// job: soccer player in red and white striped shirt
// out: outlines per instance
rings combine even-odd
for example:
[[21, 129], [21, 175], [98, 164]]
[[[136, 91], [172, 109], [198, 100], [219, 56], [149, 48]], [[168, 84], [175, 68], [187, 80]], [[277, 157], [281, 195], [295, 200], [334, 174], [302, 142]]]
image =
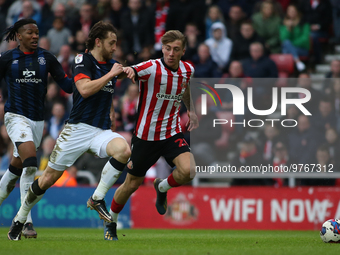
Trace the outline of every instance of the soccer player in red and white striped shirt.
[[117, 190], [112, 201], [110, 213], [114, 221], [111, 223], [105, 223], [104, 236], [105, 240], [118, 240], [116, 233], [116, 226], [118, 215], [133, 192], [135, 192], [143, 181], [146, 173], [149, 168], [156, 163], [161, 156], [165, 158], [169, 165], [176, 166], [175, 170], [164, 180], [156, 179], [154, 183], [157, 194], [156, 208], [161, 215], [165, 214], [167, 209], [167, 191], [173, 187], [177, 187], [192, 180], [194, 176], [195, 163], [189, 147], [184, 138], [181, 130], [179, 112], [182, 99], [188, 111], [189, 120], [187, 124], [189, 132], [198, 127], [198, 122], [190, 95], [189, 83], [195, 69], [190, 64], [180, 60], [185, 52], [186, 39], [182, 33], [176, 30], [172, 30], [165, 33], [162, 38], [162, 46], [163, 58], [144, 62], [135, 66], [124, 68], [127, 77], [133, 79], [138, 77], [140, 93], [138, 109], [139, 115], [136, 126], [134, 135], [132, 139], [132, 153], [126, 169], [128, 173], [124, 182]]

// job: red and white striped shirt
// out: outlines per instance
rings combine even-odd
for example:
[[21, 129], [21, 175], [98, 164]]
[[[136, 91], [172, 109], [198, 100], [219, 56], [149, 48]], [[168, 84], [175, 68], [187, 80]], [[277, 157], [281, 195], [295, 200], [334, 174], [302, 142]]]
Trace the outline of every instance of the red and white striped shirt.
[[135, 130], [136, 136], [141, 139], [151, 141], [157, 141], [166, 139], [171, 137], [178, 133], [182, 132], [180, 124], [180, 120], [179, 111], [183, 94], [190, 80], [194, 73], [194, 69], [192, 65], [183, 61], [180, 61], [178, 70], [175, 71], [168, 68], [162, 59], [156, 59], [147, 61], [134, 66], [133, 67], [136, 71], [138, 75], [140, 93], [139, 98], [138, 111], [139, 115]]

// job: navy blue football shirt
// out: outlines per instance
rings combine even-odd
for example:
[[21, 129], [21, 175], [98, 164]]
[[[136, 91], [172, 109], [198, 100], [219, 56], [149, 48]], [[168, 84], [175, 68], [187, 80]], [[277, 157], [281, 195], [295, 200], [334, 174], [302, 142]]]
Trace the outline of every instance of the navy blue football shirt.
[[[110, 81], [98, 92], [87, 98], [83, 98], [76, 87], [74, 88], [73, 99], [73, 106], [68, 123], [84, 123], [103, 129], [109, 129], [111, 125], [110, 112], [112, 101], [112, 96], [117, 79], [117, 76]], [[99, 79], [100, 78], [109, 72], [116, 61], [112, 59], [108, 62], [99, 62], [89, 53], [85, 53], [83, 54], [78, 54], [75, 59], [75, 62], [73, 66], [73, 73], [74, 85], [79, 79], [86, 78], [93, 80]]]
[[71, 93], [72, 91], [72, 80], [68, 79], [61, 65], [53, 54], [39, 47], [33, 52], [23, 53], [18, 47], [1, 54], [0, 61], [0, 79], [4, 78], [8, 88], [8, 99], [5, 105], [5, 112], [10, 112], [22, 115], [34, 121], [40, 121], [44, 120], [44, 101], [47, 90], [48, 74], [49, 73], [59, 85], [62, 84], [69, 88], [64, 91]]

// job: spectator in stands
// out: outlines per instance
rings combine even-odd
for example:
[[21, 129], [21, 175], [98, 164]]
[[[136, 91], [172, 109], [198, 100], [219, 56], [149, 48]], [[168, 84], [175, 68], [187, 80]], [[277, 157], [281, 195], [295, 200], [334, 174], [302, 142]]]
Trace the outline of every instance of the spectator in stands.
[[183, 33], [185, 29], [185, 25], [188, 23], [193, 21], [193, 17], [197, 14], [194, 13], [194, 6], [199, 2], [201, 1], [198, 0], [182, 0], [178, 1], [170, 1], [170, 4], [167, 18], [166, 23], [166, 30], [178, 30], [182, 32]]
[[329, 0], [300, 0], [300, 9], [304, 15], [306, 22], [310, 24], [311, 33], [310, 34], [313, 44], [313, 51], [315, 59], [315, 63], [320, 63], [322, 59], [322, 49], [321, 47], [320, 38], [329, 38], [329, 31], [332, 20], [332, 12], [331, 5]]
[[[241, 143], [240, 150], [240, 151], [238, 155], [233, 161], [231, 165], [238, 167], [236, 168], [238, 169], [242, 166], [259, 166], [264, 163], [263, 162], [261, 154], [258, 149], [256, 143], [255, 139], [250, 136], [247, 134]], [[273, 185], [274, 181], [271, 179], [234, 179], [233, 178], [232, 185]]]
[[241, 24], [240, 31], [240, 33], [233, 42], [233, 47], [231, 55], [231, 59], [236, 60], [240, 60], [248, 58], [250, 58], [250, 53], [249, 48], [251, 43], [256, 42], [260, 42], [264, 44], [264, 42], [262, 38], [258, 36], [253, 27], [252, 23], [248, 21], [246, 21]]
[[[291, 163], [290, 158], [289, 160], [289, 155], [286, 144], [282, 141], [278, 141], [274, 144], [273, 149], [273, 154], [274, 156], [271, 163], [274, 168], [276, 167], [285, 166], [290, 167]], [[274, 186], [276, 187], [280, 187], [285, 185], [285, 183], [283, 179], [279, 178], [274, 178], [273, 180], [275, 181]]]
[[212, 34], [212, 38], [205, 40], [205, 44], [209, 47], [211, 56], [218, 66], [220, 70], [224, 70], [224, 68], [226, 68], [229, 61], [232, 48], [232, 42], [231, 40], [227, 38], [227, 33], [224, 24], [220, 22], [217, 22], [212, 25], [210, 32]]
[[245, 14], [240, 6], [235, 5], [231, 7], [229, 11], [229, 19], [225, 22], [227, 31], [228, 31], [228, 36], [234, 43], [239, 33], [240, 35], [240, 27], [246, 16], [246, 14]]
[[58, 137], [60, 133], [60, 132], [64, 126], [65, 120], [67, 119], [68, 115], [65, 111], [65, 107], [62, 103], [58, 102], [56, 102], [53, 104], [52, 111], [52, 116], [48, 122], [48, 125], [47, 129], [49, 134], [52, 138], [56, 140]]
[[13, 16], [13, 23], [17, 22], [18, 20], [23, 19], [29, 18], [34, 19], [37, 23], [38, 26], [40, 26], [42, 20], [41, 19], [40, 7], [39, 9], [35, 9], [31, 0], [24, 0], [22, 3], [22, 8], [21, 12], [16, 15]]
[[77, 11], [79, 11], [84, 3], [89, 2], [94, 2], [91, 0], [87, 0], [89, 1], [83, 0], [74, 0], [70, 1], [66, 0], [54, 0], [53, 8], [60, 3], [64, 4], [67, 10], [68, 11], [72, 12]]
[[336, 130], [332, 127], [327, 129], [325, 135], [326, 143], [329, 149], [329, 153], [331, 158], [331, 163], [333, 163], [336, 167], [334, 168], [338, 169], [339, 166], [340, 168], [340, 156], [339, 158], [340, 152], [340, 140], [339, 135]]
[[340, 79], [333, 79], [332, 84], [331, 92], [330, 95], [332, 102], [332, 106], [335, 112], [336, 118], [336, 125], [335, 127], [338, 133], [340, 133]]
[[62, 64], [63, 69], [68, 76], [68, 77], [72, 77], [72, 73], [71, 75], [72, 69], [71, 71], [73, 61], [74, 61], [75, 56], [73, 55], [71, 51], [71, 47], [67, 44], [64, 44], [60, 49], [57, 60]]
[[51, 43], [50, 50], [53, 54], [57, 55], [63, 45], [69, 44], [70, 39], [71, 35], [71, 31], [67, 28], [64, 25], [62, 18], [57, 17], [56, 19], [55, 17], [53, 24], [53, 28], [52, 28], [48, 31], [47, 36]]
[[142, 8], [141, 0], [129, 0], [128, 5], [128, 11], [122, 14], [121, 21], [122, 31], [122, 36], [124, 43], [122, 43], [122, 48], [128, 62], [127, 65], [135, 64], [137, 59], [137, 54], [141, 52], [144, 47], [151, 47], [154, 41], [153, 38], [153, 30], [152, 23], [149, 12], [148, 13], [146, 9]]
[[260, 12], [253, 14], [252, 19], [254, 28], [258, 35], [262, 37], [265, 42], [265, 47], [272, 53], [277, 53], [281, 52], [281, 46], [280, 39], [279, 28], [281, 24], [281, 19], [279, 15], [275, 13], [273, 4], [270, 0], [266, 0], [261, 3]]
[[86, 37], [83, 31], [82, 30], [78, 30], [76, 33], [75, 37], [71, 45], [71, 48], [74, 54], [79, 54], [77, 53], [85, 52], [86, 48]]
[[197, 54], [197, 50], [200, 43], [204, 41], [202, 38], [201, 33], [198, 29], [196, 24], [192, 23], [188, 23], [187, 25], [186, 23], [184, 35], [187, 37], [187, 44], [185, 53], [183, 57], [182, 56], [182, 60], [188, 61], [192, 61], [194, 56]]
[[53, 7], [52, 6], [54, 16], [52, 22], [51, 21], [51, 26], [52, 28], [54, 18], [62, 18], [63, 21], [65, 26], [68, 28], [71, 26], [72, 21], [71, 17], [73, 16], [67, 14], [65, 5], [61, 3], [56, 3], [55, 0], [54, 0]]
[[230, 10], [231, 7], [236, 5], [241, 7], [242, 9], [247, 15], [248, 17], [251, 13], [253, 8], [253, 4], [250, 2], [254, 2], [254, 0], [218, 0], [217, 3], [217, 4], [223, 12], [224, 18], [226, 20], [228, 19]]
[[63, 102], [64, 106], [66, 104], [66, 100], [65, 98], [61, 96], [59, 88], [55, 82], [50, 82], [47, 86], [47, 91], [45, 101], [45, 114], [44, 118], [47, 122], [52, 116], [52, 109], [55, 102]]
[[304, 62], [300, 61], [299, 57], [304, 56], [308, 56], [309, 52], [310, 44], [309, 33], [310, 35], [310, 25], [304, 22], [301, 15], [296, 6], [291, 5], [288, 6], [286, 15], [283, 21], [283, 25], [280, 26], [280, 38], [282, 42], [282, 53], [289, 54], [293, 55], [296, 66], [299, 71], [303, 71], [305, 68]]
[[264, 48], [262, 44], [258, 42], [255, 42], [250, 45], [250, 52], [251, 58], [246, 59], [244, 60], [242, 66], [243, 64], [244, 75], [248, 77], [257, 78], [277, 78], [278, 76], [278, 71], [275, 63], [269, 58], [264, 54]]
[[[262, 44], [258, 42], [255, 42], [250, 45], [250, 52], [251, 58], [245, 59], [242, 64], [243, 66], [244, 74], [246, 77], [259, 78], [278, 78], [278, 71], [275, 63], [268, 57], [264, 55], [264, 48]], [[271, 102], [272, 88], [276, 82], [272, 79], [252, 79], [252, 86], [254, 90], [253, 95], [253, 104], [256, 109], [269, 109], [271, 106]]]
[[[325, 76], [325, 78], [340, 78], [340, 60], [336, 59], [335, 59], [333, 60], [332, 60], [330, 65], [331, 69]], [[323, 86], [324, 93], [328, 95], [331, 95], [332, 91], [332, 84], [333, 80], [331, 79], [325, 79]]]
[[[314, 172], [317, 172], [322, 174], [327, 173], [330, 168], [331, 160], [331, 159], [328, 146], [324, 144], [324, 145], [319, 146], [317, 150], [315, 155], [316, 159], [316, 167], [317, 167]], [[329, 178], [327, 179], [316, 178], [312, 179], [301, 179], [297, 181], [299, 185], [306, 186], [334, 186], [336, 181], [337, 180]], [[332, 170], [334, 171], [338, 170], [333, 167]]]
[[[0, 170], [5, 171], [10, 163], [13, 157], [13, 143], [9, 143], [7, 147], [5, 148], [7, 149], [5, 153], [5, 154], [2, 155], [0, 159]], [[4, 125], [3, 127], [5, 127]]]
[[96, 0], [95, 13], [95, 19], [98, 20], [105, 20], [107, 18], [110, 11], [110, 0], [98, 0], [97, 2]]
[[55, 145], [55, 139], [48, 135], [49, 136], [45, 136], [43, 140], [41, 145], [41, 149], [39, 149], [37, 153], [38, 165], [38, 169], [42, 171], [46, 169], [49, 159]]
[[333, 8], [332, 7], [333, 17], [333, 26], [334, 38], [332, 38], [332, 42], [338, 44], [340, 43], [340, 1], [336, 0], [330, 0], [331, 3]]
[[[291, 104], [293, 105], [287, 105], [286, 116], [282, 116], [280, 119], [280, 122], [284, 120], [285, 120], [285, 125], [288, 126], [295, 126], [297, 122], [298, 117], [301, 112], [300, 111], [296, 106], [297, 105]], [[291, 131], [291, 130], [287, 128], [280, 125], [280, 131], [282, 135], [287, 136]]]
[[[11, 144], [11, 142], [6, 129], [5, 125], [1, 125], [0, 128], [0, 155], [1, 157], [7, 153], [9, 145]], [[5, 171], [8, 168], [8, 164], [6, 168], [5, 166]]]
[[205, 19], [205, 39], [208, 39], [212, 37], [212, 36], [210, 33], [211, 25], [212, 27], [213, 23], [218, 22], [224, 23], [224, 18], [221, 10], [217, 5], [214, 5], [210, 6], [207, 12], [207, 15]]
[[127, 89], [125, 94], [122, 98], [121, 105], [120, 109], [121, 109], [122, 118], [124, 127], [124, 130], [127, 131], [132, 132], [134, 128], [137, 118], [137, 106], [139, 94], [139, 90], [138, 85], [134, 84], [130, 84]]
[[308, 117], [304, 115], [300, 115], [298, 118], [298, 123], [296, 129], [290, 131], [288, 135], [289, 149], [289, 156], [294, 164], [309, 164], [314, 161], [315, 154], [318, 146], [320, 143], [320, 137], [322, 137], [322, 134], [315, 131], [311, 126], [310, 121]]
[[[212, 133], [211, 128], [211, 124], [213, 121], [213, 119], [217, 119], [216, 112], [211, 110], [212, 107], [207, 107], [207, 114], [202, 116], [201, 111], [197, 110], [197, 116], [199, 120], [200, 124], [199, 128], [196, 129], [190, 132], [190, 142], [193, 153], [195, 157], [195, 161], [197, 165], [209, 166], [216, 162], [215, 141], [221, 137], [222, 133], [222, 128], [220, 124], [215, 126]], [[200, 109], [201, 98], [196, 99], [196, 109]], [[209, 101], [207, 105], [209, 106]]]
[[110, 3], [111, 6], [110, 11], [108, 15], [108, 17], [111, 23], [119, 30], [121, 30], [121, 17], [123, 13], [128, 9], [123, 5], [122, 0], [111, 0]]
[[290, 3], [290, 2], [294, 2], [290, 0], [275, 0], [281, 5], [283, 12], [286, 12], [287, 9]]
[[79, 11], [76, 15], [69, 27], [71, 31], [73, 36], [75, 36], [75, 35], [78, 30], [82, 30], [87, 38], [89, 32], [92, 27], [96, 22], [95, 18], [94, 17], [94, 8], [91, 4], [84, 2], [86, 3], [83, 3]]
[[264, 162], [268, 163], [272, 162], [274, 156], [273, 152], [274, 153], [273, 149], [275, 144], [279, 141], [281, 141], [285, 139], [280, 135], [280, 131], [277, 126], [272, 124], [273, 123], [266, 123], [263, 132], [260, 136], [260, 151], [262, 154]]
[[[312, 89], [310, 76], [306, 73], [300, 73], [298, 77], [296, 86], [299, 87], [304, 88], [310, 91], [311, 95], [311, 99], [307, 102], [303, 104], [306, 109], [313, 115], [314, 114], [318, 111], [319, 102], [322, 96], [321, 95], [320, 91], [317, 90], [313, 88]], [[290, 94], [291, 98], [304, 98], [306, 94], [298, 93], [300, 94], [294, 93]]]
[[[28, 0], [17, 0], [9, 7], [8, 12], [6, 18], [7, 27], [12, 25], [17, 21], [13, 20], [20, 15], [21, 12], [22, 14], [23, 8], [23, 3]], [[30, 0], [32, 4], [33, 8], [35, 12], [40, 12], [41, 8], [41, 7], [37, 1], [35, 0]]]
[[41, 20], [44, 21], [40, 24], [39, 29], [39, 35], [42, 36], [46, 36], [49, 29], [51, 29], [53, 25], [54, 17], [55, 19], [54, 13], [52, 7], [54, 0], [45, 0], [43, 5], [41, 9]]
[[[14, 1], [15, 0], [1, 0], [0, 3], [0, 15], [6, 16], [5, 17], [5, 19], [8, 12], [9, 8]], [[6, 22], [5, 20], [4, 22], [4, 26], [7, 27]]]
[[198, 50], [198, 54], [193, 57], [193, 62], [195, 69], [195, 77], [198, 78], [210, 78], [221, 77], [222, 74], [219, 69], [217, 65], [212, 59], [210, 53], [209, 47], [205, 44], [203, 43], [199, 45]]
[[[220, 83], [224, 84], [229, 83], [233, 85], [235, 85], [242, 89], [243, 92], [246, 96], [247, 90], [246, 92], [247, 84], [242, 78], [244, 78], [242, 63], [238, 61], [232, 61], [229, 66], [229, 70], [228, 74], [223, 76], [226, 79], [222, 79]], [[224, 110], [228, 111], [232, 111], [233, 107], [233, 98], [231, 92], [228, 90], [224, 90], [218, 93], [220, 94], [222, 100], [222, 104], [221, 109]], [[239, 116], [235, 116], [236, 118]]]
[[318, 109], [317, 113], [312, 115], [312, 117], [311, 122], [313, 127], [319, 132], [324, 134], [327, 129], [333, 126], [336, 126], [336, 117], [332, 107], [332, 104], [329, 98], [322, 98], [319, 103]]
[[50, 39], [49, 41], [48, 37], [44, 36], [42, 37], [40, 37], [38, 42], [39, 46], [40, 47], [49, 51], [50, 49]]
[[155, 41], [154, 48], [155, 52], [156, 50], [155, 56], [156, 58], [163, 55], [161, 51], [162, 47], [161, 38], [163, 36], [166, 31], [166, 22], [168, 15], [169, 10], [170, 2], [169, 0], [157, 0], [150, 8], [151, 12], [151, 16], [154, 20], [154, 27], [153, 32], [154, 30], [154, 43]]
[[0, 102], [0, 125], [3, 125], [4, 123], [4, 113], [5, 115], [4, 107], [5, 103], [4, 102]]

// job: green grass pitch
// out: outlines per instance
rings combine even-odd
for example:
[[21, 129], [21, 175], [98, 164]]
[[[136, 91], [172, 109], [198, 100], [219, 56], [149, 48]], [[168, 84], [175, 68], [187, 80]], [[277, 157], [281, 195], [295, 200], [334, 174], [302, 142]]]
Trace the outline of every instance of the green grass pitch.
[[317, 231], [272, 231], [240, 230], [165, 230], [143, 229], [130, 229], [118, 230], [118, 235], [119, 241], [105, 241], [103, 238], [103, 229], [96, 229], [46, 228], [36, 228], [38, 235], [38, 239], [26, 239], [24, 238], [20, 241], [13, 241], [7, 240], [7, 234], [8, 228], [0, 227], [0, 254], [7, 255], [31, 255], [52, 255], [56, 254], [65, 255], [75, 254], [80, 255], [128, 254], [137, 255], [141, 254], [174, 255], [186, 254], [190, 255], [203, 254], [207, 255], [226, 254], [274, 255], [279, 254], [285, 255], [290, 254], [306, 255], [317, 254], [337, 254], [340, 250], [340, 244], [327, 244], [322, 242]]

